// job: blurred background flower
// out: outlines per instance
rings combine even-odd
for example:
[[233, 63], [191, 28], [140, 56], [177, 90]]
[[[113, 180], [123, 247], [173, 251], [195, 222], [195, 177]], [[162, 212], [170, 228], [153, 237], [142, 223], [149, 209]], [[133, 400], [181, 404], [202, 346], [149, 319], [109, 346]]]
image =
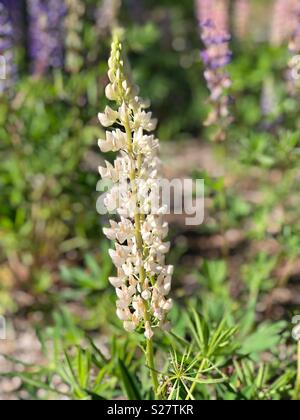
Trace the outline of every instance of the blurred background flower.
[[246, 40], [248, 33], [249, 35], [250, 24], [251, 24], [250, 20], [252, 16], [251, 15], [251, 0], [236, 0], [234, 6], [234, 28], [236, 36], [241, 40]]
[[14, 43], [12, 21], [7, 9], [1, 2], [0, 4], [0, 57], [1, 61], [0, 63], [1, 67], [0, 71], [1, 75], [0, 80], [0, 95], [9, 90], [13, 85], [16, 80], [16, 65], [14, 57]]
[[64, 42], [63, 24], [66, 8], [64, 2], [57, 0], [28, 0], [29, 23], [29, 38], [28, 43], [30, 55], [32, 62], [32, 70], [35, 75], [41, 75], [47, 72], [48, 69], [53, 68], [58, 68], [63, 66], [64, 49], [63, 40]]

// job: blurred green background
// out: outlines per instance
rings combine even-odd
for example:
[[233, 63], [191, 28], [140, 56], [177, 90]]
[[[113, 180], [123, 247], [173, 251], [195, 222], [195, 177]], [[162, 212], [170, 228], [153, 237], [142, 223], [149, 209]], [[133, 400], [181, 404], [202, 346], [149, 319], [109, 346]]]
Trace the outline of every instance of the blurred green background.
[[[5, 281], [41, 292], [49, 291], [59, 276], [59, 266], [63, 263], [73, 264], [82, 263], [85, 253], [93, 253], [100, 259], [99, 247], [102, 221], [95, 211], [97, 175], [97, 167], [101, 158], [96, 144], [101, 132], [96, 116], [105, 106], [104, 90], [111, 33], [116, 22], [125, 28], [125, 39], [134, 79], [141, 89], [142, 96], [151, 98], [154, 115], [160, 119], [158, 134], [161, 141], [175, 142], [181, 140], [188, 142], [190, 138], [198, 138], [199, 144], [209, 137], [202, 127], [207, 111], [207, 89], [204, 82], [200, 51], [201, 47], [194, 0], [133, 1], [84, 1], [85, 11], [80, 18], [82, 25], [75, 28], [80, 31], [80, 40], [74, 60], [79, 62], [72, 71], [61, 69], [50, 70], [38, 77], [30, 74], [31, 64], [28, 52], [31, 40], [28, 36], [30, 20], [27, 18], [15, 49], [18, 65], [18, 78], [10, 94], [0, 102], [1, 136], [1, 153], [0, 184], [1, 188], [0, 235], [2, 270]], [[271, 12], [272, 2], [253, 2], [246, 33], [242, 39], [234, 34], [232, 44], [234, 59], [229, 69], [234, 82], [232, 92], [235, 99], [233, 106], [236, 116], [235, 125], [230, 136], [233, 141], [243, 142], [247, 148], [251, 147], [247, 141], [249, 131], [257, 130], [264, 119], [261, 110], [261, 97], [264, 80], [274, 86], [275, 103], [279, 103], [285, 93], [283, 83], [277, 83], [281, 78], [287, 59], [286, 47], [271, 47], [269, 41], [270, 25], [268, 19], [260, 19], [262, 6], [265, 15]], [[279, 107], [274, 106], [268, 119], [274, 120], [285, 111], [289, 112], [288, 126], [295, 125], [293, 100], [285, 99]], [[263, 131], [255, 141], [257, 148], [269, 147], [264, 137], [268, 135]], [[0, 300], [3, 313], [7, 304], [2, 293]], [[235, 27], [235, 14], [231, 13], [231, 27]], [[19, 2], [19, 6], [24, 14], [24, 2]], [[234, 1], [229, 6], [234, 10]]]

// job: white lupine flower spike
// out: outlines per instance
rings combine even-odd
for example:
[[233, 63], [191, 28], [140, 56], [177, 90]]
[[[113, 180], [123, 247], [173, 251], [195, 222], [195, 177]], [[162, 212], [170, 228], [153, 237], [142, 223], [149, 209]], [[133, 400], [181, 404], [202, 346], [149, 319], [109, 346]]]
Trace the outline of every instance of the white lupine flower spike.
[[[163, 220], [164, 208], [152, 207], [147, 191], [154, 191], [158, 181], [159, 160], [157, 156], [159, 141], [149, 133], [155, 129], [157, 122], [147, 110], [150, 104], [138, 97], [138, 88], [132, 84], [127, 74], [120, 41], [115, 37], [112, 46], [108, 75], [110, 81], [105, 90], [107, 98], [116, 103], [115, 109], [108, 106], [103, 113], [99, 113], [98, 118], [103, 127], [114, 127], [106, 131], [106, 139], [99, 139], [99, 146], [102, 152], [120, 152], [114, 163], [105, 162], [106, 167], [99, 167], [101, 178], [112, 181], [114, 185], [106, 197], [105, 204], [109, 211], [116, 210], [120, 221], [110, 221], [110, 226], [103, 230], [108, 239], [115, 242], [115, 249], [110, 250], [110, 255], [117, 269], [117, 276], [109, 279], [117, 294], [117, 315], [127, 331], [142, 330], [147, 340], [151, 341], [156, 328], [163, 328], [167, 325], [166, 316], [172, 305], [172, 301], [166, 297], [170, 291], [173, 267], [165, 265], [165, 257], [170, 248], [170, 244], [164, 241], [168, 233], [168, 226]], [[123, 181], [130, 185], [127, 191], [120, 193], [120, 185]], [[138, 186], [141, 182], [143, 186], [140, 191]], [[147, 360], [151, 365], [151, 357]]]

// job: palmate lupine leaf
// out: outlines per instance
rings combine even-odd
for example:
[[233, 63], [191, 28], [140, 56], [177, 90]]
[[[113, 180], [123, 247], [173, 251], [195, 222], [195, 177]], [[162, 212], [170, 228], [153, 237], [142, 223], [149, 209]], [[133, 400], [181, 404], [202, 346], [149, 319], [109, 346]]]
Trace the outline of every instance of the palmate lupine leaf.
[[228, 381], [227, 376], [219, 369], [218, 365], [224, 365], [225, 360], [223, 354], [232, 352], [232, 339], [238, 328], [226, 326], [226, 319], [222, 320], [215, 330], [210, 329], [205, 319], [193, 309], [188, 324], [189, 329], [192, 335], [192, 343], [181, 356], [177, 346], [175, 345], [171, 354], [171, 364], [172, 368], [168, 373], [168, 378], [165, 382], [162, 388], [163, 391], [169, 390], [168, 399], [178, 398], [190, 400], [195, 399], [195, 391], [206, 394], [205, 388], [196, 388], [197, 385], [203, 386], [208, 385], [218, 385]]
[[189, 327], [191, 331], [196, 344], [197, 344], [204, 357], [210, 358], [215, 355], [223, 349], [230, 344], [231, 340], [236, 333], [239, 327], [226, 327], [226, 319], [223, 319], [215, 331], [211, 332], [207, 323], [204, 318], [195, 311], [195, 309], [192, 309], [192, 316], [189, 322]]
[[195, 310], [193, 308], [192, 310], [192, 318], [189, 319], [189, 327], [192, 333], [193, 337], [193, 338], [197, 344], [200, 350], [205, 354], [207, 353], [209, 340], [209, 329], [207, 324], [204, 318], [197, 314]]
[[279, 322], [274, 324], [266, 323], [258, 327], [257, 330], [244, 339], [240, 351], [241, 354], [246, 355], [250, 355], [254, 356], [264, 351], [269, 350], [274, 348], [278, 345], [281, 340], [282, 336], [282, 331], [284, 331], [286, 327], [286, 322]]
[[218, 389], [218, 394], [220, 399], [247, 400], [263, 400], [284, 399], [288, 397], [288, 393], [292, 390], [295, 373], [289, 369], [274, 382], [273, 383], [274, 371], [270, 365], [260, 364], [258, 367], [255, 363], [248, 359], [244, 359], [239, 361], [235, 360], [234, 365], [235, 372], [231, 378], [230, 383], [222, 385]]
[[228, 379], [213, 362], [212, 364], [208, 359], [202, 358], [199, 354], [193, 357], [193, 346], [189, 346], [183, 354], [179, 354], [175, 349], [171, 352], [170, 359], [170, 368], [167, 375], [164, 376], [167, 378], [161, 387], [160, 392], [162, 395], [166, 395], [167, 400], [182, 399], [194, 400], [195, 398], [194, 392], [196, 385], [214, 385], [222, 383]]
[[[192, 342], [190, 343], [184, 338], [172, 333], [167, 334], [173, 349], [170, 356], [170, 368], [165, 376], [166, 378], [161, 388], [161, 394], [167, 394], [168, 400], [177, 399], [195, 399], [196, 385], [218, 385], [228, 381], [227, 376], [219, 369], [218, 364], [223, 366], [226, 361], [223, 355], [230, 352], [233, 349], [232, 344], [232, 339], [237, 331], [237, 327], [226, 327], [226, 319], [222, 320], [216, 329], [212, 330], [208, 325], [204, 317], [198, 314], [195, 309], [191, 309], [191, 316], [187, 319], [188, 329], [191, 333]], [[197, 393], [200, 392], [204, 394], [208, 397], [205, 388], [201, 389], [197, 388]]]

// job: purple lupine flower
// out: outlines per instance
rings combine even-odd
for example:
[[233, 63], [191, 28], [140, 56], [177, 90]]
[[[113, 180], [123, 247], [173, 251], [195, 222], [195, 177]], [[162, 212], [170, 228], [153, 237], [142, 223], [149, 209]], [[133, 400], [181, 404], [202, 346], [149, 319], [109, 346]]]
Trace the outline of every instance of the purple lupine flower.
[[30, 38], [29, 43], [30, 55], [33, 63], [32, 70], [35, 75], [41, 75], [47, 72], [48, 69], [53, 68], [59, 68], [63, 66], [64, 51], [63, 44], [63, 36], [64, 18], [66, 10], [64, 3], [60, 0], [28, 0], [28, 6], [30, 22], [30, 29], [29, 34]]
[[0, 3], [2, 3], [8, 11], [11, 22], [14, 29], [13, 34], [13, 38], [15, 43], [20, 43], [23, 36], [24, 23], [23, 18], [23, 11], [24, 1], [22, 0], [0, 0]]
[[228, 0], [196, 0], [196, 9], [197, 17], [199, 22], [205, 22], [210, 20], [213, 21], [216, 26], [220, 31], [224, 32], [228, 32], [229, 28], [229, 5]]
[[201, 53], [201, 56], [204, 62], [206, 68], [204, 74], [205, 79], [210, 92], [210, 102], [213, 108], [204, 124], [208, 126], [213, 125], [218, 125], [218, 132], [216, 135], [216, 140], [222, 141], [226, 139], [225, 130], [232, 120], [229, 111], [229, 105], [230, 99], [227, 93], [228, 88], [231, 86], [231, 79], [225, 68], [230, 62], [232, 58], [232, 54], [229, 48], [229, 42], [231, 38], [229, 34], [218, 29], [215, 24], [210, 18], [208, 20], [200, 22], [201, 34], [201, 38], [205, 48]]
[[196, 11], [198, 22], [205, 22], [213, 18], [213, 11], [214, 9], [212, 0], [196, 0]]
[[220, 29], [221, 31], [228, 32], [229, 30], [229, 1], [227, 0], [215, 0], [213, 1], [214, 5], [214, 20], [216, 27]]
[[251, 14], [251, 7], [250, 0], [235, 0], [234, 9], [234, 21], [235, 33], [237, 37], [241, 40], [245, 39], [248, 33], [249, 29]]
[[295, 14], [295, 10], [297, 9], [299, 0], [276, 0], [274, 5], [272, 18], [271, 25], [271, 29], [270, 40], [272, 45], [276, 46], [280, 46], [282, 43], [287, 42], [292, 35], [297, 25], [297, 20]]
[[14, 47], [13, 38], [13, 31], [11, 23], [8, 12], [2, 3], [0, 3], [0, 96], [4, 92], [8, 91], [14, 82], [16, 77], [16, 66], [14, 60], [13, 45]]

